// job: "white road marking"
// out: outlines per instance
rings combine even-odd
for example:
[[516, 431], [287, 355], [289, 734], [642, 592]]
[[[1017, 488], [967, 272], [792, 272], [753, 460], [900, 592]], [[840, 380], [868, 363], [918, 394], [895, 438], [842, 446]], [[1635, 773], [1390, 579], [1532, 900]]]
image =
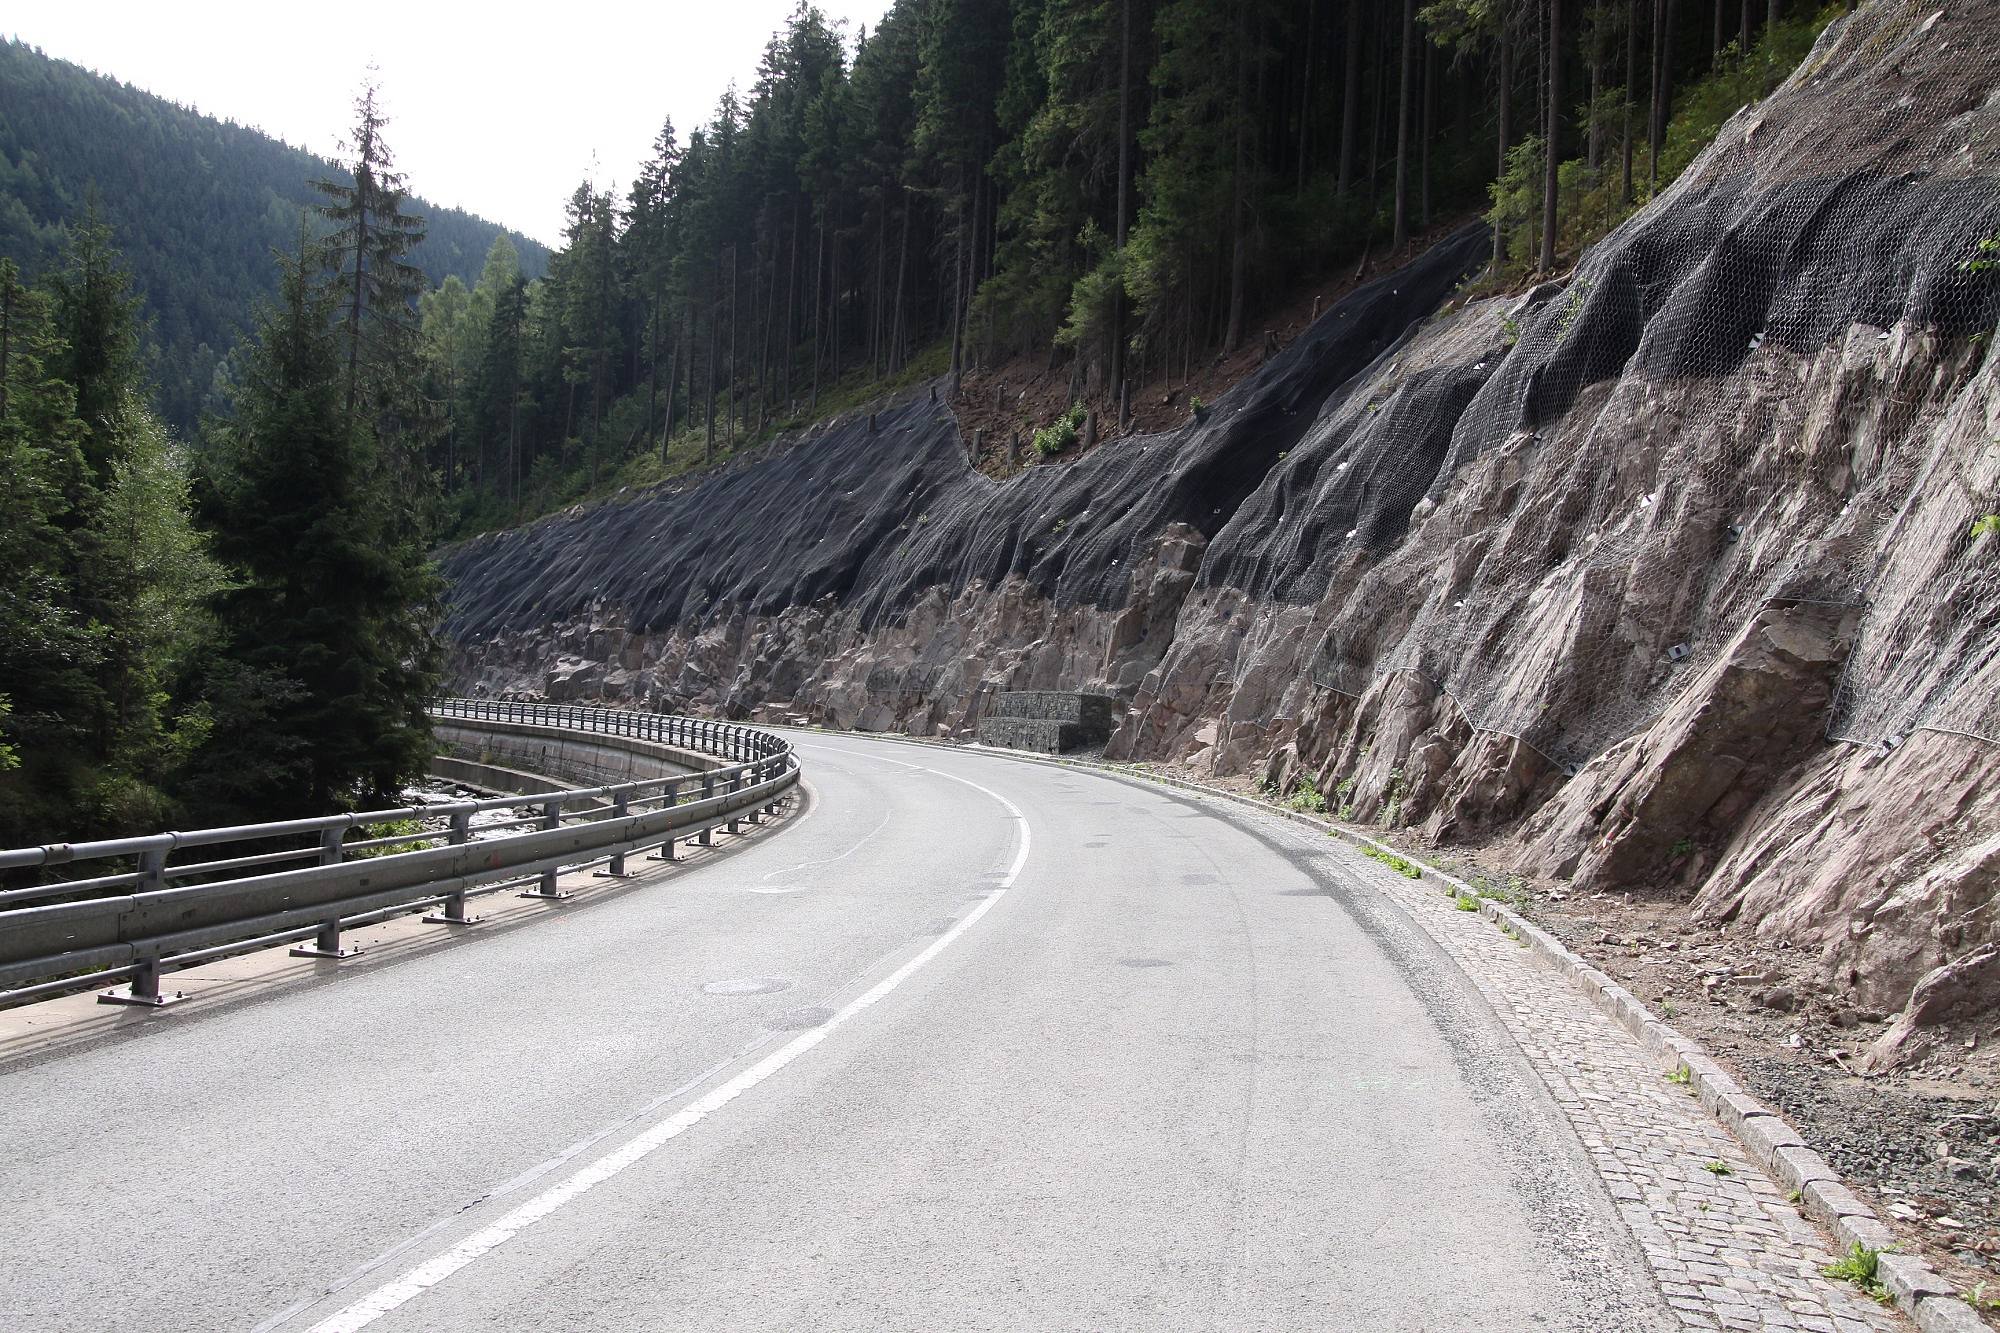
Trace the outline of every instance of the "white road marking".
[[1027, 817], [1010, 799], [972, 780], [896, 760], [883, 760], [973, 787], [1008, 809], [1018, 829], [1018, 847], [1013, 862], [991, 892], [947, 932], [818, 1027], [804, 1032], [717, 1088], [649, 1128], [616, 1151], [601, 1158], [447, 1250], [314, 1325], [310, 1333], [353, 1333], [422, 1294], [584, 1193], [635, 1164], [825, 1041], [833, 1032], [886, 997], [979, 921], [1012, 888], [1029, 855], [1031, 836]]
[[[832, 857], [814, 861], [807, 861], [767, 873], [762, 878], [767, 882], [773, 879], [806, 870], [833, 864], [845, 859], [858, 851], [888, 826], [891, 816], [886, 812], [881, 821], [868, 833], [846, 850]], [[797, 893], [803, 886], [792, 887], [754, 888], [747, 890], [754, 893]]]

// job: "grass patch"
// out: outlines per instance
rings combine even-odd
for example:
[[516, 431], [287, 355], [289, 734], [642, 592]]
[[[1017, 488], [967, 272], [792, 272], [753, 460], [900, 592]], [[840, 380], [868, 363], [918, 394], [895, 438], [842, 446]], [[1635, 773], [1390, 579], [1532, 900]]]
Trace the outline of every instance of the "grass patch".
[[1714, 1175], [1722, 1177], [1733, 1176], [1735, 1173], [1733, 1168], [1725, 1162], [1720, 1160], [1711, 1160], [1703, 1163], [1703, 1169]]
[[1363, 846], [1362, 851], [1364, 855], [1411, 879], [1420, 879], [1422, 875], [1421, 868], [1406, 858], [1379, 848]]
[[1454, 899], [1457, 910], [1467, 912], [1475, 912], [1479, 910], [1480, 904], [1479, 897], [1473, 894], [1459, 892]]
[[1691, 1087], [1693, 1080], [1692, 1072], [1689, 1066], [1682, 1063], [1666, 1075], [1667, 1081], [1678, 1086]]

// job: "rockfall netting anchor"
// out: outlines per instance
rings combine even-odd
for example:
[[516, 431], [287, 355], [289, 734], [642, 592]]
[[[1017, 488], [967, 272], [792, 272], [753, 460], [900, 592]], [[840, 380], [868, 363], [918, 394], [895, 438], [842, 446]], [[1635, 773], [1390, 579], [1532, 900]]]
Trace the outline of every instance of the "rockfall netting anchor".
[[[458, 925], [475, 924], [480, 918], [466, 912], [466, 897], [463, 890], [446, 895], [439, 910], [425, 915], [422, 919], [425, 923]], [[469, 841], [471, 810], [452, 812], [449, 840], [451, 845], [462, 845]]]
[[[288, 951], [291, 957], [337, 960], [360, 954], [361, 948], [342, 947], [340, 919], [336, 915], [321, 924], [311, 944], [294, 946]], [[333, 828], [322, 831], [320, 865], [334, 865], [342, 862], [345, 828]]]
[[[517, 896], [521, 898], [548, 901], [564, 901], [572, 896], [570, 892], [559, 889], [557, 883], [559, 871], [555, 867], [542, 872], [537, 888], [521, 892]], [[561, 820], [561, 799], [554, 799], [543, 802], [542, 828], [546, 830], [559, 828]]]

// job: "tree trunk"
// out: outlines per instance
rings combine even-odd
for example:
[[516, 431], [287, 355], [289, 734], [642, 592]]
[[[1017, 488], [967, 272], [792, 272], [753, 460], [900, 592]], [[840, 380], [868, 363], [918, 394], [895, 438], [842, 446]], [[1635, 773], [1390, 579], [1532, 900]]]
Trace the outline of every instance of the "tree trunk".
[[740, 268], [739, 246], [732, 244], [730, 267], [729, 335], [727, 353], [727, 375], [726, 390], [727, 424], [726, 438], [728, 447], [733, 449], [735, 444], [738, 395], [737, 357], [738, 299]]
[[1233, 161], [1230, 285], [1227, 326], [1224, 340], [1226, 350], [1233, 353], [1241, 343], [1247, 262], [1248, 124], [1250, 112], [1247, 93], [1247, 41], [1245, 8], [1239, 5], [1237, 12]]
[[1599, 100], [1602, 84], [1602, 63], [1594, 43], [1588, 56], [1589, 91], [1586, 164], [1593, 173], [1599, 168], [1601, 161], [1602, 133]]
[[1652, 73], [1652, 163], [1648, 169], [1648, 178], [1652, 192], [1660, 191], [1660, 150], [1666, 146], [1666, 111], [1668, 107], [1668, 87], [1674, 73], [1674, 62], [1668, 38], [1674, 29], [1674, 0], [1654, 0], [1654, 33], [1651, 40], [1654, 53], [1654, 69]]
[[[1113, 403], [1118, 402], [1124, 390], [1125, 362], [1125, 294], [1123, 264], [1128, 232], [1128, 203], [1131, 179], [1130, 124], [1131, 0], [1122, 0], [1118, 137], [1118, 175], [1116, 200], [1115, 247], [1119, 268], [1113, 287], [1110, 359], [1110, 389]], [[1301, 146], [1301, 173], [1304, 158]]]
[[1622, 202], [1629, 207], [1634, 199], [1633, 170], [1634, 151], [1632, 117], [1635, 99], [1636, 60], [1638, 41], [1637, 16], [1637, 0], [1626, 0], [1626, 23], [1627, 33], [1622, 116]]
[[886, 243], [888, 208], [888, 194], [886, 183], [880, 193], [878, 208], [877, 242], [874, 269], [874, 292], [870, 309], [870, 377], [879, 378], [883, 372], [882, 342], [883, 338]]
[[956, 255], [953, 272], [952, 334], [950, 348], [949, 383], [951, 396], [955, 397], [961, 373], [962, 339], [964, 318], [965, 290], [969, 257], [967, 241], [968, 205], [962, 196], [958, 210], [958, 225], [956, 229]]
[[667, 466], [669, 448], [673, 433], [676, 378], [678, 370], [676, 358], [679, 348], [673, 334], [668, 332], [669, 343], [667, 379], [668, 386], [664, 424], [662, 429], [660, 455], [662, 469]]
[[[1305, 189], [1310, 108], [1310, 97], [1319, 0], [1309, 0], [1307, 33], [1303, 52], [1296, 157], [1296, 193], [1302, 195]], [[1121, 192], [1123, 187], [1123, 167], [1125, 124], [1125, 95], [1126, 71], [1129, 60], [1129, 0], [1120, 7], [1126, 10], [1124, 40], [1121, 50], [1120, 125], [1121, 155]]]
[[1404, 0], [1400, 54], [1396, 158], [1391, 251], [1399, 256], [1407, 243], [1408, 187], [1408, 165], [1414, 53], [1414, 0]]
[[841, 342], [841, 249], [838, 219], [835, 218], [829, 234], [828, 349], [829, 383], [837, 384], [842, 373]]
[[1342, 93], [1343, 99], [1340, 146], [1336, 182], [1336, 204], [1346, 204], [1351, 181], [1355, 146], [1355, 130], [1359, 107], [1359, 92], [1361, 68], [1361, 18], [1364, 0], [1348, 0], [1345, 46], [1345, 69]]
[[1555, 267], [1556, 236], [1558, 220], [1561, 111], [1563, 95], [1562, 84], [1562, 0], [1549, 0], [1548, 90], [1541, 250], [1539, 268], [1545, 274]]
[[721, 264], [719, 254], [714, 264], [713, 281], [710, 291], [709, 307], [706, 386], [705, 391], [705, 462], [713, 463], [715, 455], [715, 405], [716, 391], [717, 327], [720, 305]]
[[799, 201], [796, 195], [793, 202], [789, 261], [787, 267], [787, 297], [784, 329], [781, 338], [784, 359], [783, 364], [781, 395], [789, 403], [791, 399], [793, 366], [795, 362], [798, 333], [796, 306], [798, 267], [798, 244], [800, 228]]
[[890, 334], [888, 363], [891, 375], [900, 370], [904, 335], [904, 295], [911, 222], [907, 186], [900, 190], [903, 200], [902, 223]]
[[[1514, 76], [1514, 50], [1511, 29], [1503, 22], [1500, 35], [1499, 68], [1496, 90], [1498, 141], [1496, 180], [1504, 179], [1507, 168], [1507, 159], [1511, 146], [1511, 95]], [[1506, 227], [1496, 224], [1493, 229], [1493, 262], [1497, 269], [1505, 261]]]
[[810, 402], [810, 409], [816, 412], [820, 385], [820, 372], [823, 348], [821, 305], [826, 263], [826, 232], [825, 203], [818, 208], [816, 251], [812, 299], [812, 334], [813, 356]]
[[1421, 98], [1422, 112], [1421, 119], [1419, 230], [1429, 229], [1431, 217], [1431, 148], [1433, 137], [1435, 66], [1435, 47], [1425, 39], [1423, 43], [1423, 56]]

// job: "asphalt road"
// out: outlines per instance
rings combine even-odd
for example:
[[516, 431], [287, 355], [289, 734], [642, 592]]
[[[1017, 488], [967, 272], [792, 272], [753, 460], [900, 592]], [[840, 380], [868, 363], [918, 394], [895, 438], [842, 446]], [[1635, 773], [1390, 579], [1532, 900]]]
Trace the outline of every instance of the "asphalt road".
[[0, 1321], [4, 1329], [522, 1330], [893, 1329], [1592, 1330], [1655, 1328], [1657, 1299], [1567, 1124], [1475, 989], [1325, 838], [1239, 808], [1124, 779], [981, 754], [817, 735], [799, 739], [812, 796], [803, 814], [699, 867], [439, 949], [203, 1012], [148, 1015], [111, 1038], [0, 1069]]

